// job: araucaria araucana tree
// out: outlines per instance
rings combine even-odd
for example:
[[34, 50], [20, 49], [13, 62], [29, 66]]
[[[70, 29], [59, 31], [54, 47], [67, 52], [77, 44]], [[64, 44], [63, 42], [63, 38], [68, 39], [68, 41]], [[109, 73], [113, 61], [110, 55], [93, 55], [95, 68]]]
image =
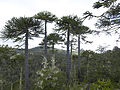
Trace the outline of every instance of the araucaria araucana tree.
[[44, 23], [45, 29], [44, 27], [45, 33], [43, 34], [45, 34], [44, 47], [45, 51], [44, 54], [47, 59], [47, 23], [51, 23], [57, 19], [55, 15], [54, 16], [51, 12], [45, 11], [37, 13], [34, 17], [39, 20], [42, 20]]
[[78, 39], [78, 78], [80, 78], [80, 39], [82, 39], [84, 41], [88, 42], [90, 41], [86, 41], [85, 38], [86, 38], [85, 34], [92, 33], [92, 31], [86, 26], [82, 25], [83, 22], [82, 19], [81, 19], [76, 16], [75, 18], [74, 16], [74, 21], [72, 21], [72, 23], [71, 30], [72, 28], [71, 32], [73, 35], [77, 35]]
[[63, 37], [56, 33], [52, 33], [48, 35], [47, 40], [48, 44], [52, 46], [52, 51], [53, 55], [54, 53], [55, 44], [61, 44], [59, 43], [64, 41], [64, 39], [62, 38]]
[[96, 2], [95, 2], [93, 6], [93, 8], [97, 9], [102, 8], [102, 7], [108, 9], [97, 18], [99, 18], [97, 23], [96, 24], [97, 27], [100, 28], [104, 28], [104, 32], [105, 31], [109, 33], [112, 32], [119, 33], [118, 29], [120, 28], [120, 5], [119, 0], [100, 0]]
[[[81, 38], [83, 41], [87, 41], [85, 40], [86, 36], [83, 35], [93, 32], [88, 28], [88, 27], [81, 24], [80, 23], [77, 27], [76, 25], [76, 29], [74, 30], [74, 34], [76, 34], [78, 38], [78, 77], [80, 80], [80, 70], [81, 72], [80, 67], [80, 44], [81, 40], [80, 42]], [[88, 40], [87, 42], [89, 42]]]
[[67, 57], [66, 68], [67, 82], [68, 84], [69, 80], [69, 74], [70, 70], [69, 61], [69, 56], [70, 58], [69, 54], [69, 50], [70, 38], [70, 33], [71, 33], [73, 29], [72, 30], [72, 26], [74, 26], [75, 22], [74, 23], [76, 16], [72, 16], [71, 15], [67, 16], [63, 16], [62, 18], [57, 21], [57, 26], [55, 27], [57, 27], [56, 31], [64, 33], [64, 34], [67, 33], [66, 37], [67, 35]]
[[25, 41], [25, 90], [28, 90], [29, 86], [29, 80], [28, 82], [29, 78], [29, 72], [28, 65], [29, 67], [28, 62], [28, 39], [31, 39], [33, 37], [38, 37], [39, 35], [42, 31], [41, 26], [41, 22], [39, 22], [31, 17], [22, 17], [18, 18], [14, 17], [10, 20], [8, 20], [2, 32], [1, 31], [2, 35], [2, 38], [7, 40], [10, 39], [11, 39], [15, 42], [19, 41], [21, 42]]

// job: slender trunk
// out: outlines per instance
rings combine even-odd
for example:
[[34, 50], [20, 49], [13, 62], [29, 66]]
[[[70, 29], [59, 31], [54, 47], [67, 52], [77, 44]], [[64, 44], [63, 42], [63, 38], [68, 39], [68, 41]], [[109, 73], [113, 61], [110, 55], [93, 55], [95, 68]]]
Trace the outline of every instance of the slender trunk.
[[19, 85], [19, 89], [22, 90], [22, 68], [21, 66], [20, 75], [20, 80]]
[[13, 90], [13, 83], [11, 83], [11, 90]]
[[71, 41], [71, 59], [70, 68], [72, 71], [72, 45], [73, 47], [72, 43], [72, 39]]
[[74, 61], [73, 64], [73, 81], [75, 79], [77, 74], [76, 69], [76, 65]]
[[3, 90], [3, 82], [2, 80], [1, 86], [1, 90]]
[[25, 90], [28, 90], [29, 86], [29, 82], [28, 78], [29, 80], [28, 74], [29, 70], [28, 72], [28, 30], [26, 30], [26, 33], [25, 38], [26, 36], [25, 41]]
[[69, 41], [70, 33], [68, 28], [67, 37], [67, 56], [66, 69], [67, 81], [68, 84], [69, 80]]
[[87, 58], [87, 81], [88, 79], [88, 73], [89, 63], [88, 56]]
[[[14, 73], [15, 72], [11, 72], [11, 85], [10, 90], [13, 90], [13, 86], [14, 82], [13, 84], [14, 80], [13, 81], [14, 77], [14, 75], [13, 77]], [[13, 71], [13, 70], [12, 69], [12, 71]]]
[[70, 65], [71, 75], [71, 80], [73, 79], [73, 75], [72, 75], [73, 73], [72, 70], [73, 72], [72, 68], [73, 70], [72, 66], [73, 68], [72, 57], [72, 45], [73, 47], [72, 42], [71, 40], [71, 61]]
[[45, 48], [45, 52], [44, 53], [46, 60], [47, 58], [47, 21], [45, 19], [45, 39], [44, 43], [45, 47], [44, 45]]
[[78, 37], [78, 77], [80, 80], [80, 34]]
[[71, 54], [69, 55], [71, 55], [70, 68], [70, 76], [71, 80], [70, 78], [71, 82], [70, 80], [70, 86], [69, 90], [72, 88], [73, 75], [71, 74], [73, 74], [72, 71], [72, 39], [71, 41]]
[[54, 55], [54, 43], [52, 46], [52, 52]]

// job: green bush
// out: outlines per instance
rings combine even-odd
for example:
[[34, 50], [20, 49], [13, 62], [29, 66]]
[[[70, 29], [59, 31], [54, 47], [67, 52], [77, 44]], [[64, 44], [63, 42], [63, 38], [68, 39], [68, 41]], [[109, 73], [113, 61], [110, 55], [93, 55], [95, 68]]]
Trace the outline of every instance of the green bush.
[[93, 87], [95, 87], [97, 90], [97, 88], [101, 90], [113, 90], [114, 88], [114, 87], [110, 79], [98, 79], [96, 82], [92, 83]]

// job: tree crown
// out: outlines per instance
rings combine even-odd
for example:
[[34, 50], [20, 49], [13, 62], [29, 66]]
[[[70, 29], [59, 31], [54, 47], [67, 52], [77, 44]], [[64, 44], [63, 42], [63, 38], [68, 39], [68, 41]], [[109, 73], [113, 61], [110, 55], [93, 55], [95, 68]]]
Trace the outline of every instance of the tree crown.
[[58, 18], [50, 12], [46, 11], [42, 11], [44, 12], [40, 12], [33, 16], [37, 19], [40, 19], [50, 23], [56, 20]]
[[25, 36], [24, 35], [26, 32], [27, 29], [29, 33], [29, 39], [32, 39], [32, 37], [38, 37], [40, 33], [44, 32], [42, 31], [41, 22], [39, 22], [31, 17], [18, 17], [20, 18], [13, 17], [12, 19], [7, 21], [5, 26], [2, 32], [1, 31], [2, 35], [3, 40], [4, 39], [8, 39], [6, 40], [11, 39], [13, 39], [16, 43], [16, 41], [20, 41], [24, 39]]

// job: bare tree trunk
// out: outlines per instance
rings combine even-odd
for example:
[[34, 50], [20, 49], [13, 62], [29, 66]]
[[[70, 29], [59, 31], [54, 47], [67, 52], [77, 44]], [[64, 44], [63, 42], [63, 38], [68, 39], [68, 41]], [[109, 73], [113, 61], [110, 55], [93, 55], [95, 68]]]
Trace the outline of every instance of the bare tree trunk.
[[80, 34], [78, 37], [78, 77], [80, 80]]
[[69, 41], [70, 33], [68, 28], [67, 37], [67, 56], [66, 69], [67, 81], [68, 84], [69, 80]]
[[88, 77], [89, 69], [89, 61], [87, 56], [87, 78], [86, 78], [88, 81]]
[[44, 45], [45, 48], [45, 52], [44, 53], [46, 60], [47, 58], [47, 21], [45, 19], [45, 39], [44, 43], [45, 47]]
[[72, 50], [73, 44], [72, 46], [72, 41], [73, 37], [71, 40], [71, 59], [70, 68], [72, 71]]
[[1, 84], [1, 90], [3, 90], [3, 81]]
[[11, 90], [13, 90], [13, 83], [11, 83]]
[[20, 80], [19, 85], [19, 89], [22, 90], [22, 68], [21, 66], [20, 75]]
[[29, 78], [28, 74], [29, 70], [28, 65], [28, 30], [26, 30], [26, 33], [25, 38], [26, 36], [25, 41], [25, 90], [28, 90], [29, 86]]
[[72, 75], [72, 68], [73, 70], [72, 65], [73, 67], [72, 58], [72, 45], [73, 47], [72, 42], [71, 40], [71, 60], [70, 64], [71, 76], [71, 80], [73, 76]]
[[52, 46], [52, 52], [54, 56], [54, 43]]
[[73, 74], [72, 70], [73, 72], [72, 67], [72, 39], [71, 41], [71, 54], [69, 55], [71, 55], [70, 68], [70, 79], [71, 77], [70, 82], [70, 86], [69, 90], [72, 88], [73, 77], [72, 73]]

